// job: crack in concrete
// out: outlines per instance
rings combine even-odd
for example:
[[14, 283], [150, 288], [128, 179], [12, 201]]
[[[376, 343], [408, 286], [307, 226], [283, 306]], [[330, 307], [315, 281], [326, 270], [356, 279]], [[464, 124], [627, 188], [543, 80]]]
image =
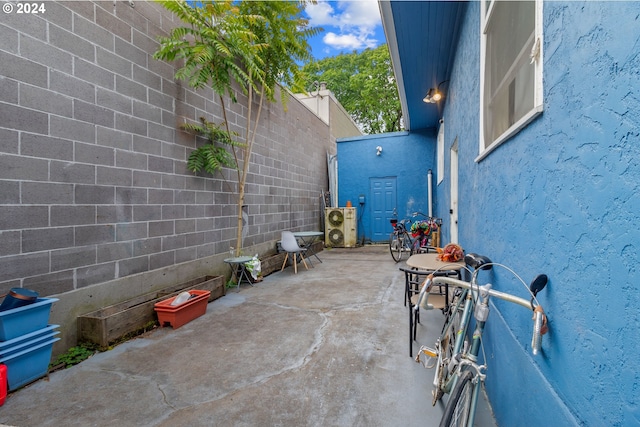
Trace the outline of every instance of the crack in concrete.
[[[311, 362], [313, 355], [319, 351], [325, 339], [324, 331], [328, 328], [330, 322], [329, 318], [331, 315], [315, 309], [302, 309], [298, 307], [286, 306], [275, 303], [255, 303], [259, 305], [266, 305], [275, 306], [284, 309], [298, 310], [305, 312], [312, 312], [319, 315], [323, 320], [322, 324], [314, 331], [315, 339], [306, 352], [301, 357], [297, 358], [297, 362], [291, 364], [271, 373], [256, 377], [255, 380], [240, 385], [238, 388], [219, 395], [216, 398], [179, 408], [175, 408], [165, 398], [165, 402], [174, 412], [164, 418], [165, 420], [174, 416], [185, 410], [191, 410], [200, 406], [223, 401], [243, 393], [246, 389], [266, 384], [270, 381], [290, 372], [298, 370], [309, 364]], [[164, 392], [161, 391], [165, 397]]]

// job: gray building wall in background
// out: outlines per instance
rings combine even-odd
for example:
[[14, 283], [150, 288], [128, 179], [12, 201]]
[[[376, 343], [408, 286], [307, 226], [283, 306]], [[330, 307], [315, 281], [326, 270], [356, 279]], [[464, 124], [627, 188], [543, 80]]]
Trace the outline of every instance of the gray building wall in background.
[[[189, 173], [185, 161], [197, 142], [195, 137], [178, 129], [180, 124], [203, 117], [220, 122], [222, 111], [217, 97], [210, 90], [195, 92], [174, 78], [175, 66], [152, 59], [158, 45], [156, 39], [177, 24], [171, 15], [155, 2], [111, 2], [45, 2], [46, 12], [31, 15], [3, 14], [0, 18], [0, 193], [0, 294], [15, 286], [37, 290], [42, 296], [55, 295], [61, 300], [53, 306], [52, 321], [63, 325], [63, 346], [74, 343], [75, 316], [169, 284], [207, 274], [228, 272], [221, 261], [235, 244], [236, 224], [236, 187], [234, 171], [226, 170], [216, 176]], [[282, 230], [318, 229], [320, 222], [320, 193], [327, 189], [326, 152], [335, 153], [335, 142], [330, 138], [328, 126], [291, 96], [285, 111], [280, 103], [269, 104], [263, 111], [252, 156], [246, 200], [249, 222], [245, 243], [246, 253], [272, 251]], [[246, 104], [241, 92], [238, 104], [227, 104], [235, 132], [244, 133]]]

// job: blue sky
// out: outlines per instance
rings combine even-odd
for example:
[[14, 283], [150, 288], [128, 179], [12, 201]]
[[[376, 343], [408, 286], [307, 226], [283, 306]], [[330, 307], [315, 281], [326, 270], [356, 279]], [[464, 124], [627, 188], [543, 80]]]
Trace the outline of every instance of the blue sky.
[[355, 50], [360, 51], [367, 48], [373, 48], [385, 43], [384, 32], [382, 28], [377, 0], [342, 0], [334, 1], [318, 0], [317, 4], [307, 6], [305, 11], [312, 27], [324, 27], [324, 31], [317, 36], [309, 40], [314, 58], [319, 59], [336, 56], [342, 53], [348, 53]]

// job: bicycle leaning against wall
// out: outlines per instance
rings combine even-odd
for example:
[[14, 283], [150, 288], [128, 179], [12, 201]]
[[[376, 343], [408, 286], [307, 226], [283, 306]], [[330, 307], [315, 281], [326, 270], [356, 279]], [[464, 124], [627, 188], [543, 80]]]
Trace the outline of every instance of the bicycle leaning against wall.
[[[482, 341], [483, 330], [489, 314], [489, 298], [493, 297], [520, 305], [533, 311], [534, 326], [531, 346], [534, 356], [540, 351], [541, 337], [547, 330], [547, 321], [544, 311], [535, 297], [547, 284], [547, 276], [543, 274], [539, 275], [533, 280], [528, 288], [530, 300], [494, 290], [491, 284], [479, 285], [477, 279], [479, 272], [497, 266], [507, 269], [526, 287], [525, 282], [510, 268], [498, 263], [493, 263], [486, 257], [475, 254], [466, 254], [465, 263], [474, 269], [472, 275], [471, 281], [467, 282], [450, 277], [432, 275], [428, 277], [421, 291], [416, 308], [429, 309], [428, 299], [430, 290], [435, 286], [446, 285], [450, 287], [450, 294], [455, 295], [455, 301], [446, 315], [445, 322], [440, 337], [436, 340], [435, 348], [421, 347], [416, 358], [416, 362], [422, 362], [427, 369], [435, 367], [434, 386], [432, 404], [434, 405], [446, 392], [450, 395], [439, 427], [452, 426], [473, 426], [479, 392], [486, 377], [486, 364], [478, 365], [479, 352], [482, 347], [483, 360], [487, 361]], [[468, 332], [472, 314], [477, 322], [471, 338]]]
[[391, 255], [395, 262], [401, 261], [404, 254], [412, 255], [416, 253], [427, 251], [431, 244], [430, 238], [432, 231], [437, 230], [441, 224], [441, 219], [430, 217], [420, 212], [414, 212], [411, 217], [422, 216], [425, 220], [416, 221], [412, 223], [412, 219], [408, 218], [398, 221], [394, 209], [394, 217], [390, 220], [393, 230], [389, 239], [389, 247]]

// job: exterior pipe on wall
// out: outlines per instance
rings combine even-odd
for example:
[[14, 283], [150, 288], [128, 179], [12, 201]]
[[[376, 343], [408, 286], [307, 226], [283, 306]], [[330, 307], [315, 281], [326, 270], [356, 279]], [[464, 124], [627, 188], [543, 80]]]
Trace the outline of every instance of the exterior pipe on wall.
[[430, 168], [428, 171], [428, 184], [427, 182], [428, 188], [428, 216], [431, 217], [433, 216], [432, 211], [432, 171]]

